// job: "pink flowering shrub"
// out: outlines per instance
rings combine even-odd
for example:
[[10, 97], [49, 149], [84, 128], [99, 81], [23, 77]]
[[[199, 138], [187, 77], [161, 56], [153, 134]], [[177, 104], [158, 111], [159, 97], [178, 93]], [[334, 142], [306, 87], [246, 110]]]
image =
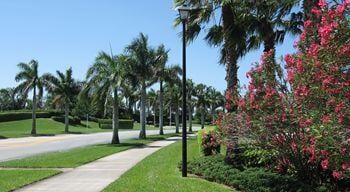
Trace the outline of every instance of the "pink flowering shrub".
[[202, 133], [201, 148], [205, 156], [213, 155], [221, 153], [220, 152], [220, 147], [221, 143], [220, 140], [220, 136], [218, 132], [214, 130], [211, 130], [207, 132], [205, 131]]
[[289, 92], [285, 91], [282, 84], [277, 80], [278, 66], [275, 62], [274, 55], [274, 50], [264, 53], [261, 64], [254, 67], [247, 75], [250, 80], [247, 92], [238, 102], [238, 114], [233, 117], [227, 116], [232, 120], [222, 119], [219, 125], [229, 139], [238, 134], [238, 126], [246, 127], [255, 144], [264, 149], [275, 149], [278, 153], [278, 160], [275, 167], [280, 173], [294, 175], [302, 181], [314, 186], [326, 185], [331, 187], [335, 190], [343, 190], [346, 173], [350, 171], [350, 75], [349, 71], [350, 61], [350, 26], [344, 15], [350, 11], [350, 0], [345, 0], [341, 5], [328, 5], [326, 1], [320, 0], [318, 8], [313, 8], [312, 13], [316, 16], [315, 20], [304, 21], [304, 30], [296, 44], [298, 52], [292, 55], [286, 55], [285, 58], [287, 75], [286, 80], [289, 84]]

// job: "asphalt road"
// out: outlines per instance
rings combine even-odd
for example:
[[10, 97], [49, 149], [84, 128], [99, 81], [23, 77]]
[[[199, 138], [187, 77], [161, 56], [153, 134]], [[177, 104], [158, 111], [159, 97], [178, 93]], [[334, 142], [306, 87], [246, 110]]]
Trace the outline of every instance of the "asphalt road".
[[[0, 140], [0, 162], [15, 159], [21, 158], [47, 152], [61, 151], [70, 149], [89, 145], [109, 143], [111, 141], [112, 133], [110, 132], [105, 132], [103, 133], [99, 133], [76, 135], [60, 135], [48, 137], [31, 137], [8, 139]], [[121, 142], [129, 139], [138, 138], [140, 132], [136, 130], [131, 131], [120, 131], [119, 135]], [[155, 135], [160, 132], [157, 130], [147, 130], [147, 135]], [[176, 131], [172, 129], [170, 130], [165, 130], [164, 133], [172, 133]]]

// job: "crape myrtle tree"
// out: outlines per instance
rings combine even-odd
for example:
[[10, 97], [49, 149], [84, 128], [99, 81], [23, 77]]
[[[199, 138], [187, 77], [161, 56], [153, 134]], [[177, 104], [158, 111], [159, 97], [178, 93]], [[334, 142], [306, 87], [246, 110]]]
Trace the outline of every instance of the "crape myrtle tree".
[[333, 2], [331, 3], [321, 0], [311, 10], [316, 19], [307, 19], [304, 24], [304, 29], [296, 45], [297, 53], [285, 56], [288, 83], [290, 88], [290, 92], [285, 93], [276, 79], [272, 78], [270, 66], [276, 66], [274, 56], [273, 49], [264, 53], [261, 64], [257, 65], [247, 74], [250, 79], [247, 93], [239, 102], [239, 114], [232, 117], [227, 116], [220, 122], [229, 134], [232, 129], [246, 127], [257, 146], [264, 149], [277, 151], [277, 159], [270, 167], [276, 168], [281, 174], [291, 174], [299, 180], [315, 189], [321, 186], [329, 191], [345, 191], [349, 186], [345, 176], [350, 167], [349, 145], [350, 141], [349, 136], [349, 92], [350, 80], [347, 68], [349, 64], [350, 44], [349, 21], [345, 16], [349, 11], [350, 1], [343, 1], [339, 4]]
[[47, 73], [42, 76], [43, 84], [46, 88], [54, 97], [52, 101], [52, 102], [55, 106], [59, 105], [63, 106], [64, 110], [65, 122], [65, 133], [69, 133], [69, 119], [70, 105], [71, 107], [73, 101], [79, 93], [81, 89], [81, 84], [75, 80], [72, 76], [72, 68], [68, 68], [70, 69], [67, 69], [65, 74], [59, 71], [56, 71], [57, 77], [49, 73]]
[[32, 125], [31, 134], [33, 135], [37, 134], [36, 127], [36, 118], [37, 102], [37, 98], [41, 98], [43, 94], [43, 88], [42, 79], [39, 75], [38, 70], [38, 65], [39, 67], [38, 61], [34, 60], [32, 60], [28, 63], [20, 63], [17, 65], [21, 71], [16, 75], [15, 79], [17, 82], [21, 82], [17, 87], [16, 89], [25, 97], [27, 97], [28, 93], [32, 90], [33, 90], [32, 95], [33, 93], [32, 106]]

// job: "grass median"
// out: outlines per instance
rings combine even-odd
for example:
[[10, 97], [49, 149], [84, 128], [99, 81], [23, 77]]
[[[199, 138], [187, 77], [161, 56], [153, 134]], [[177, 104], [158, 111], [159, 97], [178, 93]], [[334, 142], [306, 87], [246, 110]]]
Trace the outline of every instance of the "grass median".
[[59, 173], [60, 173], [60, 171], [52, 170], [0, 170], [0, 191], [3, 192], [11, 191], [40, 180], [50, 177]]
[[163, 140], [170, 136], [174, 136], [177, 134], [166, 134], [161, 136], [148, 136], [148, 138], [144, 140], [135, 139], [131, 139], [121, 143], [122, 144], [114, 144], [116, 145], [106, 144], [94, 145], [85, 147], [77, 148], [66, 151], [46, 153], [25, 158], [21, 159], [8, 161], [0, 163], [0, 167], [11, 168], [73, 168], [88, 163], [106, 156], [126, 150], [135, 147], [139, 147], [157, 140]]

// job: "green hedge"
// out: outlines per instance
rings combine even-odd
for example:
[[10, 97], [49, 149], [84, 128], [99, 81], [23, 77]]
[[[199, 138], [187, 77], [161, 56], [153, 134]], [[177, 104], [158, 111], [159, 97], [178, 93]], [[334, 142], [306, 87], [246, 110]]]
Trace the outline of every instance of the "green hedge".
[[[119, 129], [133, 129], [134, 123], [134, 121], [133, 120], [125, 119], [119, 119]], [[112, 129], [112, 119], [98, 119], [99, 127], [103, 129]]]
[[[31, 119], [32, 117], [32, 112], [2, 112], [4, 113], [0, 113], [0, 122], [14, 121], [27, 119]], [[50, 117], [59, 115], [62, 113], [55, 111], [48, 111], [46, 112], [37, 112], [36, 115], [37, 118], [50, 118]]]
[[112, 129], [112, 124], [100, 124], [100, 128], [103, 129]]
[[319, 191], [317, 190], [313, 190], [312, 187], [305, 184], [299, 181], [295, 178], [291, 176], [275, 173], [263, 168], [246, 168], [243, 170], [239, 170], [225, 163], [223, 155], [218, 155], [214, 156], [209, 156], [198, 158], [188, 163], [188, 172], [199, 176], [210, 181], [224, 184], [234, 188], [240, 191], [253, 192], [261, 191], [265, 192], [277, 192], [286, 191], [291, 192], [314, 191]]
[[[81, 124], [81, 119], [77, 117], [69, 117], [69, 124], [76, 125]], [[51, 118], [55, 121], [63, 123], [65, 123], [65, 117], [63, 116], [52, 116]]]

